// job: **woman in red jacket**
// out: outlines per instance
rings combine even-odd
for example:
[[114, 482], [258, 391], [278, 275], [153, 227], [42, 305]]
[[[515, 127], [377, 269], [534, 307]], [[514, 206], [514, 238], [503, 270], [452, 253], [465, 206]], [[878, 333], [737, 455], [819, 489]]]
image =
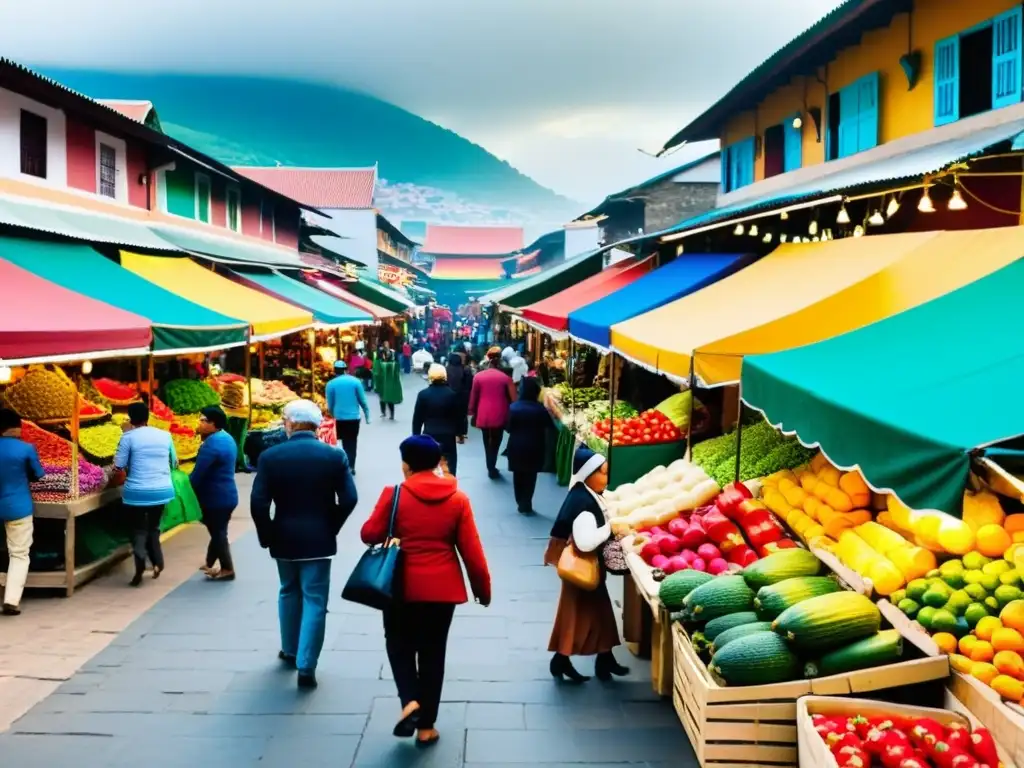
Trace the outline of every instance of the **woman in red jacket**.
[[[491, 604], [491, 580], [468, 496], [459, 490], [455, 478], [436, 473], [442, 457], [440, 445], [430, 436], [412, 436], [400, 444], [404, 482], [396, 488], [399, 496], [394, 535], [400, 542], [402, 559], [395, 586], [397, 594], [391, 607], [383, 613], [387, 653], [403, 709], [393, 733], [407, 738], [417, 731], [417, 746], [432, 746], [440, 737], [434, 726], [441, 697], [448, 634], [456, 605], [467, 603], [468, 597], [460, 562], [462, 558], [475, 599], [484, 606]], [[386, 540], [395, 488], [385, 489], [360, 534], [366, 544], [381, 544]]]

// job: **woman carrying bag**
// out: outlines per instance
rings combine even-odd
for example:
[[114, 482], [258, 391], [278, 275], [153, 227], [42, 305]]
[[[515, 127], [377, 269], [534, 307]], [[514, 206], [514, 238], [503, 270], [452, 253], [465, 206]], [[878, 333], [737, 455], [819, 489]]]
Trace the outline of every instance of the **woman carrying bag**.
[[[441, 738], [434, 727], [441, 698], [448, 634], [456, 606], [469, 601], [459, 558], [464, 563], [472, 591], [480, 605], [488, 606], [492, 597], [490, 576], [468, 496], [460, 490], [454, 477], [437, 474], [442, 456], [440, 445], [428, 435], [407, 437], [400, 445], [404, 483], [384, 490], [360, 533], [366, 545], [386, 545], [401, 550], [390, 587], [390, 599], [374, 605], [383, 608], [386, 649], [403, 710], [394, 729], [394, 736], [409, 737], [418, 731], [416, 746], [429, 747]], [[347, 595], [356, 580], [364, 588], [370, 580], [363, 576], [373, 569], [360, 562], [342, 596], [371, 605], [374, 601]]]
[[627, 675], [630, 669], [617, 663], [612, 651], [620, 642], [615, 616], [605, 580], [608, 569], [601, 550], [614, 543], [610, 526], [605, 518], [603, 493], [608, 484], [607, 463], [603, 456], [581, 446], [575, 454], [570, 489], [550, 533], [551, 538], [544, 559], [545, 564], [556, 566], [563, 581], [548, 650], [554, 653], [549, 668], [553, 677], [579, 683], [590, 680], [574, 668], [569, 657], [596, 655], [595, 673], [600, 680]]

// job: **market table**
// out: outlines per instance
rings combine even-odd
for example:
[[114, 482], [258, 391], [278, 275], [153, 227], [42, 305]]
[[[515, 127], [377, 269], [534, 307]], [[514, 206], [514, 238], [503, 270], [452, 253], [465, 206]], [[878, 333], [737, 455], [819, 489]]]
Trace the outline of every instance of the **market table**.
[[653, 579], [650, 567], [637, 555], [628, 552], [626, 559], [630, 572], [625, 578], [623, 598], [623, 629], [627, 646], [634, 655], [651, 660], [652, 689], [659, 695], [667, 697], [672, 695], [673, 681], [673, 657], [670, 615], [658, 599], [658, 584]]

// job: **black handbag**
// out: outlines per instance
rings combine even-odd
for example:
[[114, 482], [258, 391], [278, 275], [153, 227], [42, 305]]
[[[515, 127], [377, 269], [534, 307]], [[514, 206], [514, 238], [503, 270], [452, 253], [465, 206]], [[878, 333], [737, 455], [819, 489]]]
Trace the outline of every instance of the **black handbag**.
[[400, 554], [400, 541], [394, 538], [394, 529], [400, 494], [400, 486], [395, 486], [391, 510], [387, 537], [382, 545], [373, 545], [360, 557], [342, 592], [342, 599], [380, 610], [390, 607], [394, 597], [394, 585]]

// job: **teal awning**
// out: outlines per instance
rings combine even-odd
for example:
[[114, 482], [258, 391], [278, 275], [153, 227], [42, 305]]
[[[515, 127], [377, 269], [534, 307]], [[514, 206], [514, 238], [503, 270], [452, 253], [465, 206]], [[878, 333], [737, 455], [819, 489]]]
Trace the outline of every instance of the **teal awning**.
[[293, 251], [261, 245], [256, 242], [250, 243], [181, 228], [160, 225], [151, 227], [154, 232], [177, 248], [217, 260], [243, 264], [251, 264], [272, 267], [283, 267], [300, 268], [304, 266], [297, 250]]
[[322, 325], [333, 326], [356, 324], [372, 324], [375, 320], [369, 313], [303, 282], [278, 272], [236, 272], [237, 276], [257, 289], [312, 312], [316, 322]]
[[248, 339], [249, 323], [217, 313], [180, 297], [138, 276], [86, 245], [0, 237], [0, 257], [44, 279], [80, 294], [144, 317], [152, 324], [154, 353], [166, 355], [212, 350], [244, 345]]
[[395, 313], [401, 313], [414, 306], [415, 302], [402, 296], [395, 291], [375, 281], [361, 277], [356, 280], [345, 282], [344, 287], [356, 296]]

